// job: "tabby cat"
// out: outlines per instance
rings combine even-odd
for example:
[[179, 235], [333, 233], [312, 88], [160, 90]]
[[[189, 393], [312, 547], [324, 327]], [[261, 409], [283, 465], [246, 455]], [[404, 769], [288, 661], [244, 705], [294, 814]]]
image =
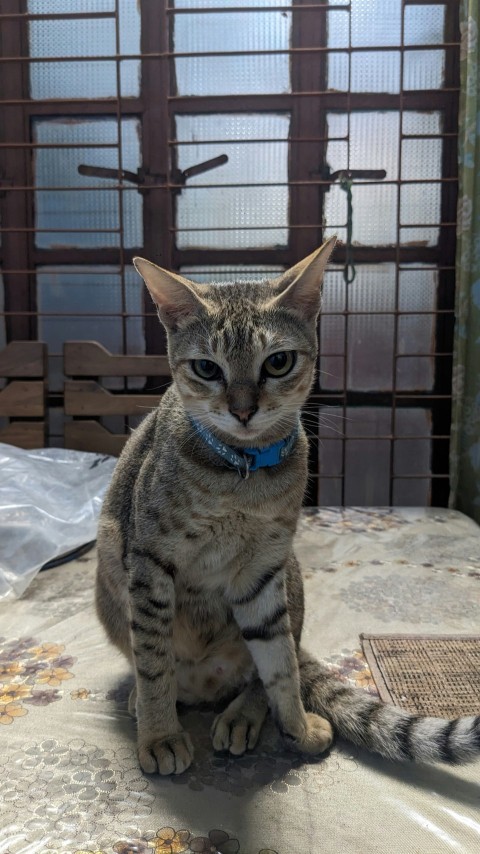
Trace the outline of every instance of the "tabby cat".
[[462, 762], [480, 753], [480, 716], [452, 721], [416, 717], [343, 684], [300, 648], [304, 608], [301, 574], [292, 547], [307, 476], [307, 440], [298, 416], [310, 390], [316, 363], [316, 328], [323, 274], [334, 243], [334, 238], [273, 282], [199, 285], [137, 257], [133, 262], [146, 283], [166, 329], [173, 382], [156, 408], [126, 442], [103, 507], [98, 536], [97, 610], [109, 637], [133, 664], [136, 681], [129, 708], [137, 717], [139, 762], [145, 773], [180, 774], [192, 763], [192, 740], [179, 723], [175, 702], [231, 701], [212, 725], [213, 748], [239, 755], [254, 747], [269, 708], [288, 746], [308, 754], [319, 754], [330, 747], [335, 729], [340, 735], [392, 759]]

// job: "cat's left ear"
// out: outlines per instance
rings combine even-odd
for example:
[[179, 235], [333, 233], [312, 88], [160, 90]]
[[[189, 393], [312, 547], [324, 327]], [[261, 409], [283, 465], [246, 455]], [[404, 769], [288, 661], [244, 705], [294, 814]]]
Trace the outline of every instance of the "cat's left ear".
[[270, 302], [271, 307], [277, 306], [297, 311], [308, 319], [315, 318], [320, 309], [322, 284], [326, 266], [336, 242], [336, 236], [332, 236], [322, 246], [286, 272], [271, 284], [276, 295]]

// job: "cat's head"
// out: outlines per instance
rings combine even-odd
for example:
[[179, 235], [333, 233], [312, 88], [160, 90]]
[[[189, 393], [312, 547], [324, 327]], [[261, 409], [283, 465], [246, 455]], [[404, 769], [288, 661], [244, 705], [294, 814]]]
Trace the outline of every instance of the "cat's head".
[[316, 329], [321, 300], [321, 287], [326, 264], [336, 241], [331, 237], [322, 247], [276, 279], [259, 283], [197, 284], [139, 258], [134, 259], [135, 267], [146, 282], [168, 336], [168, 350], [172, 374], [186, 411], [194, 418], [227, 442], [245, 447], [266, 445], [289, 434], [295, 425], [299, 410], [307, 398], [314, 376], [317, 350]]

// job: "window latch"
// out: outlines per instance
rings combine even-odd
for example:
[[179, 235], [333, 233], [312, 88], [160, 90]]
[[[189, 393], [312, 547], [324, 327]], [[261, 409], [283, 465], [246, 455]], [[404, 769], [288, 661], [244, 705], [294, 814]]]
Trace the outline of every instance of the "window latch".
[[190, 167], [182, 171], [178, 169], [175, 169], [172, 174], [172, 180], [174, 184], [179, 185], [174, 188], [174, 193], [181, 193], [184, 185], [189, 178], [199, 175], [216, 168], [228, 162], [228, 156], [224, 154], [218, 156]]
[[328, 167], [324, 176], [329, 182], [333, 183], [338, 180], [342, 181], [365, 180], [381, 180], [385, 179], [387, 174], [385, 170], [351, 170], [347, 169], [343, 170], [338, 170], [331, 173]]
[[183, 170], [175, 169], [172, 173], [171, 179], [169, 182], [166, 175], [155, 175], [142, 168], [135, 172], [104, 167], [86, 165], [82, 164], [78, 166], [78, 173], [83, 176], [119, 180], [135, 184], [140, 192], [146, 192], [152, 185], [164, 187], [171, 190], [175, 193], [180, 193], [183, 187], [188, 179], [222, 165], [228, 161], [228, 155], [223, 154]]

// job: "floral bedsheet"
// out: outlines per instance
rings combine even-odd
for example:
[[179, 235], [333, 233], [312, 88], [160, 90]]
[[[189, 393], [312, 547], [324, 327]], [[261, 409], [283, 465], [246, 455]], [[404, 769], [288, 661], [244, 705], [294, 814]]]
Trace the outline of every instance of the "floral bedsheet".
[[[21, 600], [0, 605], [0, 854], [52, 851], [105, 854], [191, 854], [317, 854], [386, 854], [472, 853], [480, 850], [480, 761], [464, 768], [393, 764], [339, 741], [327, 756], [311, 760], [284, 751], [274, 727], [268, 723], [257, 748], [240, 759], [213, 753], [208, 735], [213, 715], [209, 710], [185, 710], [180, 714], [195, 743], [195, 762], [185, 774], [167, 779], [141, 774], [135, 754], [135, 726], [125, 707], [132, 678], [127, 664], [107, 641], [94, 613], [93, 600], [95, 557], [94, 550], [77, 561], [39, 574]], [[480, 626], [480, 529], [462, 513], [441, 509], [310, 508], [303, 513], [295, 546], [304, 571], [307, 613], [303, 643], [342, 678], [373, 694], [376, 688], [358, 643], [360, 632], [475, 633]]]

